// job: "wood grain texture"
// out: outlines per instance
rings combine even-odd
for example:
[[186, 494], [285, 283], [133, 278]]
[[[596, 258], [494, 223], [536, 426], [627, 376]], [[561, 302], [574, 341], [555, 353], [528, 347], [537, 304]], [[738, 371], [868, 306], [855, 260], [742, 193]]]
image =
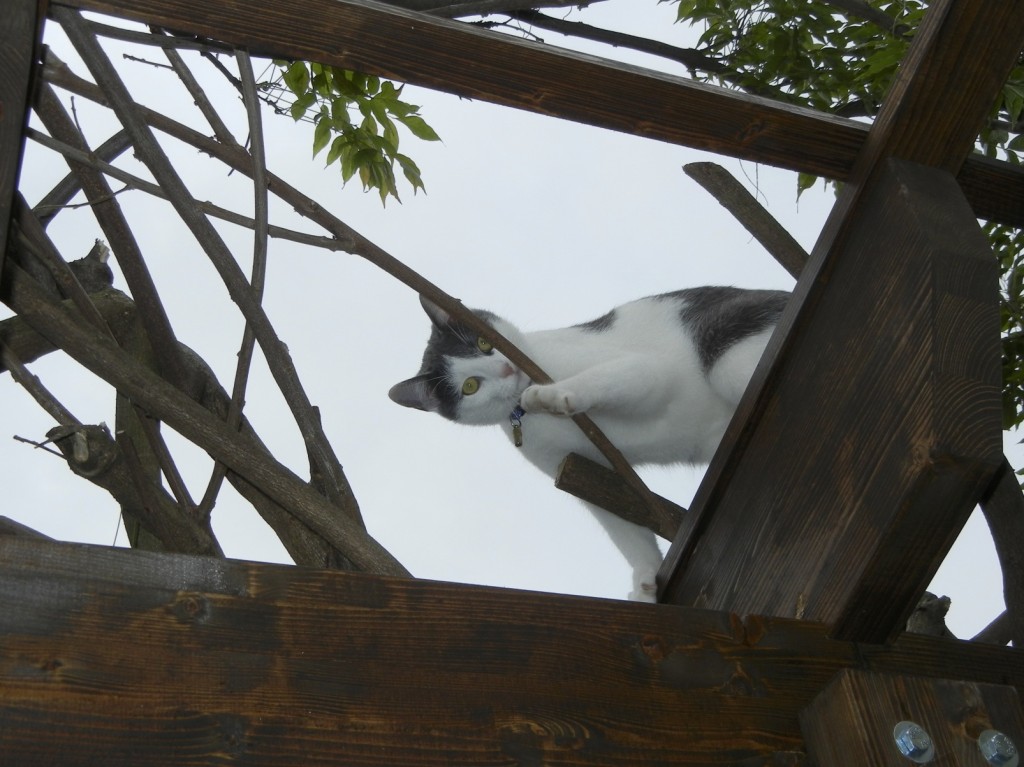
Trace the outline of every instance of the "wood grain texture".
[[643, 499], [615, 472], [578, 454], [572, 453], [562, 462], [555, 478], [556, 488], [610, 511], [634, 523], [647, 527], [666, 540], [672, 541], [687, 520], [686, 509], [663, 497], [655, 496], [665, 511], [664, 519], [654, 519]]
[[999, 363], [995, 265], [985, 241], [950, 174], [893, 160], [859, 202], [860, 226], [847, 228], [842, 247], [809, 268], [816, 277], [800, 284], [767, 354], [777, 350], [776, 366], [762, 370], [760, 399], [746, 398], [725, 440], [743, 447], [717, 455], [690, 509], [699, 516], [688, 539], [675, 541], [664, 569], [666, 599], [679, 604], [810, 619], [831, 624], [837, 636], [875, 642], [891, 638], [900, 628], [1001, 459], [999, 407]]
[[[647, 70], [526, 41], [369, 0], [299, 0], [263, 4], [259, 14], [248, 13], [248, 5], [236, 0], [212, 3], [205, 0], [65, 0], [60, 4], [107, 13], [246, 47], [255, 54], [318, 61], [543, 114], [840, 180], [847, 180], [869, 133], [864, 124]], [[965, 165], [969, 198], [978, 216], [1024, 225], [1024, 170], [1006, 164], [970, 160]], [[927, 142], [930, 126], [921, 124], [919, 138]], [[993, 0], [1007, 8], [1011, 0]]]
[[24, 129], [28, 122], [30, 85], [35, 48], [39, 43], [45, 11], [45, 0], [5, 0], [0, 17], [0, 127], [0, 275], [2, 275], [14, 196], [20, 171]]
[[675, 541], [662, 572], [666, 599], [681, 604], [809, 618], [829, 623], [836, 637], [885, 642], [898, 632], [1001, 459], [998, 416], [998, 295], [994, 260], [952, 175], [962, 164], [1000, 83], [1024, 45], [1024, 18], [1013, 0], [958, 2], [943, 0], [931, 5], [835, 208], [826, 223], [771, 345], [690, 510], [698, 515], [690, 535]]
[[825, 639], [823, 626], [781, 620], [740, 620], [726, 613], [483, 588], [0, 537], [0, 748], [6, 763], [20, 765], [282, 765], [558, 765], [794, 764], [787, 754], [803, 750], [797, 716], [839, 670], [857, 665], [882, 672], [895, 665], [919, 675], [1024, 685], [1024, 665], [1020, 651], [915, 637], [909, 647], [867, 648]]
[[809, 758], [815, 765], [860, 764], [875, 767], [905, 767], [911, 763], [898, 751], [892, 732], [898, 721], [913, 721], [928, 733], [935, 750], [935, 764], [963, 767], [989, 767], [980, 751], [977, 738], [984, 730], [995, 729], [1007, 735], [1016, 743], [1024, 743], [1024, 719], [1017, 690], [1009, 686], [973, 683], [960, 680], [928, 679], [906, 675], [889, 675], [845, 669], [799, 716]]

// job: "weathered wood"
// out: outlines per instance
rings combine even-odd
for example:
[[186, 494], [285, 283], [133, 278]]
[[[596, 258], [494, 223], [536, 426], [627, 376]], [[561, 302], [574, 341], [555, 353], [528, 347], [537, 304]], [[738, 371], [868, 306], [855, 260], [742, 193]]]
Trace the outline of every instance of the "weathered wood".
[[924, 729], [934, 750], [934, 763], [954, 767], [989, 767], [979, 750], [978, 738], [986, 730], [996, 730], [1011, 738], [1015, 743], [1024, 743], [1024, 717], [1017, 692], [1013, 687], [972, 683], [961, 680], [935, 679], [845, 670], [799, 715], [808, 755], [817, 765], [860, 764], [875, 767], [905, 767], [912, 763], [899, 751], [894, 738], [894, 729], [899, 722], [912, 722]]
[[[952, 176], [889, 158], [907, 158], [955, 173], [969, 153], [996, 86], [1015, 61], [1024, 43], [1024, 18], [1013, 0], [936, 3], [930, 7], [861, 155], [821, 235], [759, 371], [693, 503], [693, 534], [674, 543], [662, 572], [666, 598], [677, 603], [811, 618], [829, 623], [837, 636], [882, 642], [898, 632], [999, 461], [997, 293], [994, 260]], [[970, 65], [963, 63], [965, 45], [972, 51]]]
[[28, 122], [30, 85], [32, 81], [32, 66], [41, 35], [46, 0], [5, 0], [3, 10], [0, 14], [0, 72], [4, 73], [0, 79], [0, 275], [2, 275], [14, 196], [20, 171], [24, 129]]
[[805, 302], [799, 318], [783, 317], [785, 344], [755, 406], [747, 399], [725, 441], [742, 440], [743, 449], [717, 455], [689, 511], [699, 515], [688, 539], [675, 541], [664, 570], [666, 599], [678, 604], [805, 618], [831, 624], [839, 637], [881, 642], [898, 632], [1001, 459], [999, 400], [999, 363], [995, 265], [985, 241], [950, 174], [895, 160], [861, 199], [860, 226], [847, 229], [843, 245], [794, 300]]
[[730, 614], [191, 557], [4, 538], [0, 542], [0, 743], [7, 764], [40, 765], [294, 764], [381, 765], [586, 765], [785, 764], [775, 754], [803, 750], [797, 716], [840, 669], [856, 666], [884, 672], [895, 666], [919, 675], [1024, 685], [1021, 651], [916, 637], [909, 647], [867, 648], [825, 639], [823, 626], [781, 620], [741, 622]]
[[[64, 0], [63, 5], [94, 10], [243, 46], [256, 54], [304, 59], [372, 73], [465, 96], [798, 171], [846, 181], [868, 134], [864, 124], [641, 69], [518, 39], [368, 0], [295, 0], [262, 4], [260, 14], [239, 13], [235, 3], [212, 3], [201, 0]], [[1002, 163], [971, 161], [966, 164], [971, 202], [978, 216], [1024, 225], [1024, 170]], [[920, 138], [928, 141], [926, 125]]]
[[576, 497], [611, 511], [636, 524], [646, 526], [665, 539], [671, 541], [675, 538], [687, 519], [686, 509], [663, 497], [655, 496], [665, 511], [664, 519], [653, 519], [645, 502], [617, 473], [574, 452], [563, 461], [555, 478], [555, 487]]
[[809, 258], [808, 254], [796, 240], [742, 184], [722, 166], [711, 162], [694, 162], [683, 166], [684, 172], [712, 195], [778, 262], [793, 278], [799, 278]]

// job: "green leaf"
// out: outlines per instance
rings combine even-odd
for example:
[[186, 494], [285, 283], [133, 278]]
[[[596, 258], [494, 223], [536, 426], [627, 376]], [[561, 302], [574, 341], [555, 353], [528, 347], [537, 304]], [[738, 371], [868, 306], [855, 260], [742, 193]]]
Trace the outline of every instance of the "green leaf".
[[805, 191], [814, 186], [818, 179], [818, 176], [814, 174], [802, 173], [798, 173], [797, 186], [797, 198]]
[[332, 132], [331, 127], [331, 122], [326, 113], [322, 113], [318, 117], [314, 131], [313, 152], [314, 159], [330, 141]]
[[438, 141], [441, 139], [434, 130], [419, 115], [398, 116], [398, 120], [410, 130], [418, 139], [429, 141]]
[[337, 161], [346, 145], [345, 137], [341, 135], [337, 135], [331, 143], [331, 146], [327, 155], [325, 164], [328, 166]]
[[310, 75], [305, 63], [300, 61], [295, 61], [290, 64], [283, 74], [283, 81], [292, 93], [298, 97], [305, 95], [309, 89]]
[[290, 113], [294, 120], [297, 121], [303, 118], [308, 108], [316, 103], [316, 93], [308, 92], [297, 98], [290, 108]]

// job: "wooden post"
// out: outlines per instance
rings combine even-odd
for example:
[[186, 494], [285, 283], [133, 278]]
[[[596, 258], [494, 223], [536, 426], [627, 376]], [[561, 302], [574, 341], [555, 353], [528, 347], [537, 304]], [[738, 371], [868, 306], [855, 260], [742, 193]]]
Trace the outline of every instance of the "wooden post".
[[836, 637], [883, 642], [899, 632], [918, 595], [923, 591], [1001, 460], [996, 266], [987, 243], [950, 173], [892, 159], [877, 170], [876, 181], [860, 200], [859, 215], [801, 296], [801, 312], [785, 329], [784, 363], [765, 384], [744, 455], [715, 462], [690, 511], [704, 516], [686, 542], [673, 547], [669, 564], [680, 565], [665, 587], [666, 599], [679, 604], [810, 619], [831, 624]]

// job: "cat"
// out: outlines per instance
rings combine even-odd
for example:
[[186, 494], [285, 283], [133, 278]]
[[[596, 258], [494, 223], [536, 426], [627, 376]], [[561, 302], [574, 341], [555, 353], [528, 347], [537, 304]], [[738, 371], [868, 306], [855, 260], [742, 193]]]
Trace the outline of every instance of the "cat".
[[[631, 464], [703, 464], [711, 459], [790, 295], [786, 292], [711, 286], [694, 288], [642, 298], [620, 306], [594, 320], [566, 328], [525, 333], [489, 311], [472, 310], [523, 351], [555, 381], [550, 384], [535, 384], [482, 338], [426, 298], [419, 299], [433, 326], [418, 375], [392, 386], [388, 397], [400, 405], [437, 413], [461, 424], [500, 426], [528, 460], [551, 477], [571, 451], [609, 465], [568, 416], [587, 412]], [[655, 601], [656, 577], [662, 557], [653, 532], [587, 504], [633, 569], [632, 600]]]

